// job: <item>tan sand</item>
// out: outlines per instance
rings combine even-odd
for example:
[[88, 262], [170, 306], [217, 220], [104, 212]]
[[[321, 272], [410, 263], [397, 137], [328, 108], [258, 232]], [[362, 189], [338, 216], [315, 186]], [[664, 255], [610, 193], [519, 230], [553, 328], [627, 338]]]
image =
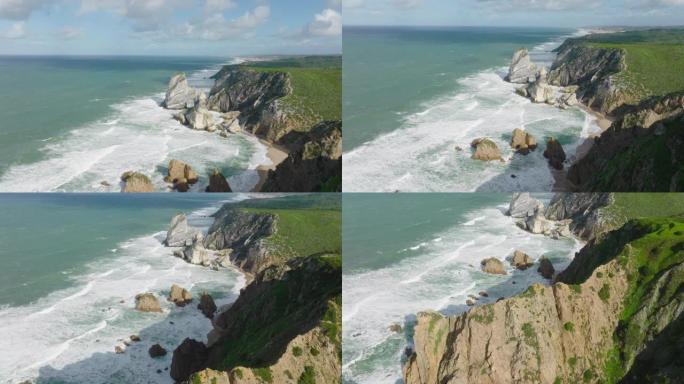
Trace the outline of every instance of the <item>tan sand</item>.
[[268, 147], [267, 154], [268, 158], [271, 160], [272, 164], [268, 165], [258, 165], [256, 169], [259, 175], [259, 182], [255, 186], [250, 192], [259, 192], [263, 185], [266, 181], [269, 170], [275, 170], [278, 164], [282, 163], [289, 155], [285, 149], [261, 139], [258, 140], [263, 144]]

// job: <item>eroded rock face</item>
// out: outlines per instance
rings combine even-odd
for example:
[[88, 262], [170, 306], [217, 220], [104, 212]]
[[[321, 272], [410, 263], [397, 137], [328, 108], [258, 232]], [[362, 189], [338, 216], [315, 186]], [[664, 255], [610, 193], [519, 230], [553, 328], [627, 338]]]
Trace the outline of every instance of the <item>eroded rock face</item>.
[[482, 271], [486, 273], [495, 274], [506, 275], [507, 273], [504, 265], [501, 261], [496, 258], [488, 258], [481, 261], [481, 267]]
[[609, 193], [557, 193], [553, 197], [545, 214], [546, 218], [557, 221], [571, 221], [569, 227], [572, 232], [581, 238], [588, 240], [614, 229], [623, 223], [618, 220], [609, 212], [603, 209], [613, 203], [614, 199], [613, 195]]
[[186, 216], [182, 212], [172, 218], [169, 229], [166, 236], [166, 245], [172, 247], [178, 247], [191, 245], [193, 239], [200, 231], [197, 229], [188, 225]]
[[186, 245], [184, 250], [174, 252], [174, 256], [179, 257], [192, 264], [205, 266], [217, 270], [222, 267], [228, 267], [230, 263], [229, 257], [231, 253], [231, 249], [210, 250], [205, 248], [204, 241], [204, 237], [202, 233], [198, 233], [193, 237], [191, 245]]
[[175, 304], [179, 307], [183, 307], [192, 301], [192, 294], [184, 288], [181, 287], [175, 284], [173, 284], [170, 290], [168, 300]]
[[213, 299], [209, 294], [205, 292], [201, 295], [200, 299], [200, 303], [198, 304], [198, 308], [207, 318], [212, 319], [217, 309], [216, 305]]
[[551, 137], [547, 140], [547, 144], [546, 149], [543, 153], [544, 157], [548, 159], [549, 165], [558, 170], [562, 170], [564, 166], [563, 164], [566, 159], [566, 155], [560, 143], [556, 139]]
[[206, 367], [207, 356], [208, 352], [206, 346], [201, 342], [188, 338], [186, 338], [179, 347], [174, 350], [170, 371], [171, 377], [178, 382], [188, 380], [190, 375], [203, 369]]
[[159, 301], [153, 293], [144, 293], [136, 295], [135, 300], [136, 303], [135, 308], [136, 310], [144, 312], [162, 312]]
[[215, 167], [210, 175], [209, 180], [209, 184], [206, 188], [206, 192], [213, 192], [217, 193], [226, 192], [233, 192], [228, 182], [221, 172]]
[[515, 268], [520, 270], [524, 270], [530, 267], [534, 264], [534, 260], [524, 252], [517, 250], [515, 250], [512, 256], [511, 263]]
[[188, 184], [195, 184], [199, 178], [196, 172], [192, 168], [191, 166], [181, 161], [173, 159], [169, 162], [167, 175], [165, 178], [166, 182], [175, 184], [183, 180]]
[[537, 144], [536, 140], [533, 135], [524, 131], [520, 128], [516, 128], [513, 132], [510, 145], [518, 153], [525, 155], [537, 148]]
[[192, 108], [195, 104], [195, 99], [197, 96], [196, 91], [188, 85], [187, 79], [185, 73], [180, 73], [173, 76], [170, 80], [163, 104], [167, 109], [179, 109]]
[[501, 154], [497, 145], [491, 139], [485, 138], [479, 138], [481, 139], [476, 139], [471, 143], [471, 147], [475, 149], [475, 150], [471, 158], [477, 160], [489, 161], [494, 160], [503, 160]]
[[518, 192], [513, 194], [513, 198], [509, 204], [509, 208], [507, 214], [514, 218], [525, 218], [531, 216], [535, 214], [539, 208], [540, 204], [543, 211], [543, 203], [532, 197], [529, 192]]
[[122, 174], [121, 179], [124, 184], [122, 192], [128, 193], [155, 192], [154, 188], [150, 179], [145, 175], [141, 173], [132, 171], [128, 171]]
[[530, 59], [529, 54], [526, 48], [521, 48], [514, 53], [508, 72], [507, 80], [512, 83], [527, 83], [534, 80], [537, 73], [537, 69]]
[[213, 126], [214, 128], [216, 123], [211, 113], [205, 108], [200, 107], [191, 109], [185, 115], [186, 125], [193, 129], [200, 130], [211, 130]]

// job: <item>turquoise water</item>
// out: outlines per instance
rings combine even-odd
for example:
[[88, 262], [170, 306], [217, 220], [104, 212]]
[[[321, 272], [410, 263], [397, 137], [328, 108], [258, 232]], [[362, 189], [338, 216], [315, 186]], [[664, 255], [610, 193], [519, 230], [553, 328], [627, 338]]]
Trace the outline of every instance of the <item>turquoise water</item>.
[[[522, 127], [539, 138], [557, 136], [571, 156], [580, 137], [587, 134], [595, 124], [589, 116], [577, 109], [562, 111], [550, 106], [533, 104], [513, 92], [517, 86], [502, 81], [511, 57], [516, 48], [526, 47], [531, 51], [532, 61], [549, 67], [554, 55], [549, 52], [575, 31], [558, 29], [465, 27], [459, 28], [347, 27], [344, 31], [343, 119], [345, 123], [343, 180], [345, 191], [550, 191], [553, 181], [540, 150], [527, 157], [513, 158], [508, 143], [513, 128]], [[494, 138], [507, 161], [484, 163], [470, 160], [469, 144], [472, 139], [485, 136]], [[462, 152], [454, 151], [455, 145], [464, 148]]]
[[[237, 136], [226, 139], [208, 133], [189, 130], [173, 120], [170, 112], [158, 106], [171, 76], [178, 72], [186, 72], [193, 87], [207, 88], [213, 82], [207, 78], [231, 59], [209, 58], [136, 57], [26, 57], [0, 56], [0, 102], [4, 106], [0, 112], [0, 191], [119, 191], [118, 178], [125, 170], [139, 170], [152, 175], [158, 190], [165, 191], [161, 173], [171, 157], [188, 162], [203, 173], [215, 165], [234, 178], [238, 190], [247, 189], [256, 176], [247, 170], [263, 159], [253, 141]], [[103, 180], [113, 186], [102, 186]]]
[[[179, 309], [164, 299], [173, 283], [189, 289], [196, 298], [204, 291], [210, 292], [221, 306], [233, 302], [246, 281], [241, 274], [231, 269], [213, 271], [204, 267], [191, 265], [172, 255], [173, 249], [162, 245], [171, 217], [180, 212], [186, 213], [190, 224], [206, 230], [213, 220], [208, 216], [224, 203], [244, 199], [243, 195], [172, 194], [128, 195], [120, 194], [0, 194], [0, 213], [5, 219], [0, 225], [0, 310], [0, 376], [12, 383], [34, 378], [39, 383], [128, 383], [133, 382], [172, 383], [167, 371], [159, 375], [156, 371], [170, 366], [171, 354], [159, 359], [151, 360], [146, 352], [153, 343], [160, 343], [171, 352], [186, 336], [205, 341], [212, 324], [192, 305]], [[134, 296], [142, 292], [153, 292], [159, 297], [164, 313], [159, 314], [143, 313], [134, 310]], [[139, 334], [143, 340], [128, 347], [124, 355], [114, 355], [114, 348], [131, 334]]]
[[[543, 281], [534, 268], [523, 271], [513, 271], [508, 264], [509, 276], [488, 275], [480, 271], [479, 264], [482, 259], [490, 257], [506, 259], [518, 248], [536, 259], [543, 255], [549, 257], [558, 270], [566, 266], [582, 244], [572, 239], [555, 240], [541, 235], [533, 235], [518, 228], [513, 219], [504, 215], [510, 196], [506, 194], [441, 194], [367, 194], [345, 193], [343, 197], [343, 292], [343, 378], [347, 383], [401, 383], [402, 354], [411, 337], [411, 327], [417, 311], [436, 310], [446, 314], [459, 314], [467, 309], [465, 302], [469, 295], [485, 290], [490, 296], [478, 302], [491, 302], [524, 290], [529, 284]], [[406, 332], [399, 334], [389, 331], [389, 325], [400, 323]], [[548, 200], [549, 196], [541, 195], [541, 199]]]

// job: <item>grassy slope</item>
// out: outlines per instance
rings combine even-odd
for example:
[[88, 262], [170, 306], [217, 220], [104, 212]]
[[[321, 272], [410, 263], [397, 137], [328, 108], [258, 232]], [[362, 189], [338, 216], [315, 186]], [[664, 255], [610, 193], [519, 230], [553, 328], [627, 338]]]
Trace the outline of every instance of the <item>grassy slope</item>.
[[650, 217], [671, 217], [684, 216], [684, 194], [658, 193], [614, 193], [615, 203], [606, 208], [609, 213], [614, 214], [623, 221], [639, 218]]
[[245, 63], [243, 67], [262, 72], [286, 72], [290, 74], [293, 88], [293, 93], [279, 100], [285, 108], [291, 108], [294, 113], [302, 122], [302, 129], [308, 129], [317, 122], [323, 120], [341, 120], [341, 78], [342, 74], [341, 67], [341, 56], [313, 56], [309, 57], [289, 58], [271, 61]]
[[684, 89], [684, 78], [681, 74], [684, 69], [684, 29], [658, 29], [660, 30], [632, 31], [619, 33], [590, 35], [584, 39], [588, 45], [596, 47], [623, 49], [626, 53], [627, 70], [619, 75], [619, 80], [634, 90], [636, 97], [642, 99], [651, 96], [660, 96]]

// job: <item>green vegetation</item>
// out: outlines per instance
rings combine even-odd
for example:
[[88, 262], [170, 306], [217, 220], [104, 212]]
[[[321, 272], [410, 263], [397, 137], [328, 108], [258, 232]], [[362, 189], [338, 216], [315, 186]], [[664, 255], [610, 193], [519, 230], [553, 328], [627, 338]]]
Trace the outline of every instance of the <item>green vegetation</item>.
[[242, 369], [235, 369], [234, 372], [235, 376], [240, 379], [242, 379], [243, 378], [243, 374], [241, 370]]
[[302, 347], [294, 346], [292, 352], [295, 357], [297, 357], [301, 356], [303, 352], [301, 348]]
[[578, 294], [581, 294], [582, 292], [582, 288], [580, 284], [572, 284], [568, 286], [572, 291]]
[[588, 369], [584, 371], [583, 376], [583, 381], [586, 382], [590, 382], [596, 376], [592, 369]]
[[607, 302], [610, 297], [610, 286], [607, 284], [603, 284], [602, 288], [599, 290], [598, 295], [601, 300], [605, 302]]
[[619, 81], [633, 90], [637, 99], [643, 99], [650, 96], [660, 96], [684, 89], [684, 78], [681, 74], [681, 70], [684, 66], [684, 29], [657, 29], [653, 30], [632, 31], [610, 34], [599, 34], [591, 35], [581, 39], [592, 47], [615, 49], [622, 49], [626, 54], [626, 63], [627, 69], [618, 76]]
[[315, 357], [316, 355], [317, 357], [320, 353], [321, 352], [317, 349], [313, 347], [311, 347], [310, 350], [310, 354]]
[[493, 322], [494, 316], [494, 310], [492, 305], [486, 305], [481, 307], [480, 311], [484, 311], [485, 313], [484, 315], [479, 313], [473, 315], [473, 319], [479, 323], [488, 324], [492, 322]]
[[293, 93], [279, 100], [283, 106], [292, 110], [293, 114], [301, 121], [301, 130], [307, 130], [315, 123], [322, 120], [341, 120], [341, 77], [341, 56], [311, 56], [309, 57], [297, 57], [281, 59], [272, 61], [252, 62], [241, 65], [242, 67], [261, 72], [284, 72], [290, 75]]
[[264, 382], [269, 383], [273, 383], [273, 377], [270, 368], [266, 367], [262, 368], [253, 368], [252, 370], [256, 377], [257, 377]]
[[624, 222], [631, 219], [654, 217], [675, 217], [684, 215], [684, 195], [680, 194], [656, 193], [614, 193], [614, 203], [606, 208], [606, 212], [613, 214]]
[[[342, 295], [340, 294], [332, 300], [328, 302], [328, 309], [324, 315], [320, 325], [324, 329], [327, 336], [331, 343], [335, 345], [339, 355], [341, 356], [342, 350], [342, 337], [341, 333], [342, 327]], [[337, 267], [341, 269], [341, 264]]]
[[574, 323], [570, 322], [566, 322], [563, 327], [566, 331], [573, 332], [574, 330]]
[[577, 362], [577, 358], [575, 356], [568, 358], [568, 363], [572, 369], [573, 368], [576, 366]]
[[311, 366], [305, 366], [304, 370], [298, 379], [297, 384], [316, 384], [314, 368]]
[[529, 298], [533, 297], [537, 294], [533, 285], [530, 285], [524, 292], [520, 294], [520, 297]]

